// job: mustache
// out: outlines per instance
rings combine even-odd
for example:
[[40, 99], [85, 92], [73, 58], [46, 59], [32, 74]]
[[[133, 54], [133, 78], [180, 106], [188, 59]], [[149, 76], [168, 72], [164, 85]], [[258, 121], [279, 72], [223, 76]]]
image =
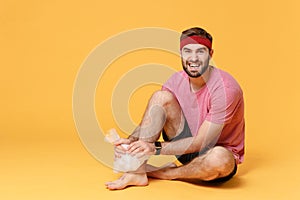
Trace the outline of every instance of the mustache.
[[200, 66], [198, 65], [203, 65], [203, 62], [198, 62], [200, 61], [196, 62], [188, 62], [187, 60], [186, 65], [189, 66], [193, 64], [196, 65]]

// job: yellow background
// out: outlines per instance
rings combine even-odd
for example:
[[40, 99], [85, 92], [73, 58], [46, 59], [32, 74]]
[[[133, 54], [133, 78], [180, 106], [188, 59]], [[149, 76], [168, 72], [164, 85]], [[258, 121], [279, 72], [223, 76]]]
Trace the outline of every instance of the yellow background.
[[[300, 35], [299, 12], [300, 4], [298, 0], [275, 1], [252, 0], [247, 2], [235, 0], [229, 1], [139, 1], [135, 0], [123, 1], [45, 1], [32, 0], [24, 1], [0, 0], [0, 64], [1, 68], [0, 79], [1, 102], [0, 119], [0, 199], [152, 199], [156, 198], [175, 199], [296, 199], [300, 198], [299, 185], [300, 177], [299, 173], [300, 161], [299, 139], [300, 83], [299, 79]], [[193, 26], [202, 26], [214, 36], [214, 60], [218, 67], [230, 72], [239, 82], [244, 90], [246, 107], [246, 161], [240, 166], [238, 174], [234, 179], [220, 187], [201, 186], [175, 181], [165, 181], [151, 180], [149, 187], [132, 187], [125, 190], [112, 192], [105, 189], [104, 182], [119, 177], [93, 158], [82, 145], [77, 134], [72, 115], [72, 95], [75, 78], [82, 62], [95, 47], [109, 37], [124, 31], [145, 27], [159, 27], [172, 29], [179, 32]], [[128, 59], [129, 64], [120, 71], [124, 73], [136, 64], [151, 62], [159, 62], [180, 67], [180, 62], [170, 55], [152, 51], [140, 53], [138, 52], [119, 62], [124, 63]], [[158, 87], [151, 86], [139, 89], [133, 96], [130, 105], [130, 111], [135, 122], [141, 114], [146, 102], [145, 96]], [[104, 113], [96, 113], [99, 117], [107, 115], [101, 122], [106, 129], [115, 126], [109, 110]], [[141, 103], [134, 109], [133, 100]], [[113, 84], [116, 79], [112, 78], [108, 85]], [[103, 105], [95, 103], [99, 110]]]

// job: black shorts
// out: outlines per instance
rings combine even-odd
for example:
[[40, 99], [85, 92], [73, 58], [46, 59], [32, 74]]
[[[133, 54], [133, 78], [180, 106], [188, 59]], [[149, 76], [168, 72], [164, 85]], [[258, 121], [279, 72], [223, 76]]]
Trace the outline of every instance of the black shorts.
[[[176, 141], [180, 139], [189, 137], [193, 137], [187, 122], [185, 119], [185, 122], [183, 130], [180, 134], [173, 138], [169, 139], [167, 135], [163, 129], [162, 134], [164, 141]], [[176, 155], [177, 160], [181, 162], [182, 164], [186, 164], [188, 163], [196, 157], [197, 157], [206, 153], [205, 152], [209, 150], [209, 146], [205, 148], [199, 152], [191, 153], [180, 155]], [[224, 177], [218, 178], [214, 180], [209, 181], [205, 181], [205, 182], [214, 183], [219, 183], [227, 181], [233, 177], [236, 174], [237, 170], [237, 165], [235, 162], [235, 166], [233, 170], [228, 176]]]
[[237, 170], [237, 165], [235, 162], [235, 166], [232, 172], [228, 175], [227, 176], [218, 178], [213, 180], [208, 181], [204, 181], [202, 182], [209, 183], [221, 183], [225, 182], [229, 180], [236, 174]]

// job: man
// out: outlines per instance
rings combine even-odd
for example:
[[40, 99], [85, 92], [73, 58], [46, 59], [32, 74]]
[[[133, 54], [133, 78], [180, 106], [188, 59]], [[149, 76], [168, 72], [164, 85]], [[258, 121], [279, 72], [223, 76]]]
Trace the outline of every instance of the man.
[[[137, 171], [124, 173], [122, 177], [115, 181], [106, 183], [107, 189], [122, 189], [130, 185], [143, 186], [148, 185], [148, 176], [160, 179], [198, 180], [208, 182], [223, 182], [229, 180], [237, 172], [237, 165], [243, 161], [244, 155], [244, 103], [242, 90], [234, 78], [227, 73], [208, 64], [213, 54], [211, 35], [201, 28], [196, 27], [183, 31], [180, 40], [180, 48], [183, 70], [174, 74], [163, 86], [161, 91], [155, 92], [149, 100], [147, 108], [140, 124], [128, 139], [120, 139], [115, 143], [117, 152], [144, 155], [175, 155], [182, 165], [178, 166], [173, 163], [167, 166], [157, 168], [144, 163]], [[121, 147], [121, 144], [129, 144], [127, 151]], [[158, 142], [161, 132], [165, 142]]]

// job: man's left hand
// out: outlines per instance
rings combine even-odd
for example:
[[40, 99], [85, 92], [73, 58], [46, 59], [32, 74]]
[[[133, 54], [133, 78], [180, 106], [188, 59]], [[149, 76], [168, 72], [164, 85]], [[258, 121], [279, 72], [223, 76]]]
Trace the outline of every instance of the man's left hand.
[[156, 151], [154, 143], [149, 143], [144, 141], [138, 140], [139, 141], [132, 142], [128, 147], [127, 152], [131, 154], [139, 154], [150, 155], [154, 155]]

